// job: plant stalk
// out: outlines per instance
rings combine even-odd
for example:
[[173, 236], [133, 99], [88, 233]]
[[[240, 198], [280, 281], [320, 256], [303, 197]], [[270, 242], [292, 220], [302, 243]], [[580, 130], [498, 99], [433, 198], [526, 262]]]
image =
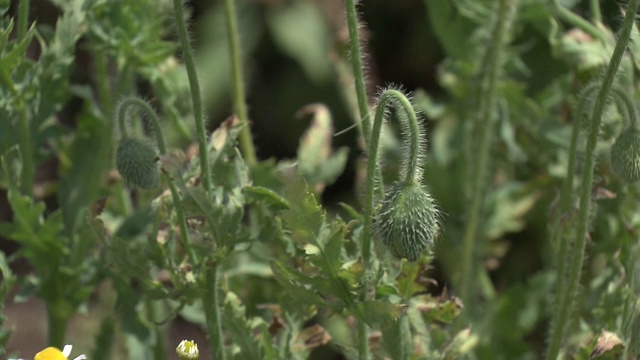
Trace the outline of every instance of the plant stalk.
[[222, 331], [220, 309], [220, 302], [218, 297], [219, 291], [219, 264], [215, 263], [210, 265], [206, 268], [202, 282], [200, 286], [203, 289], [202, 300], [206, 318], [206, 325], [211, 351], [212, 359], [217, 360], [226, 360], [226, 355], [224, 348], [223, 335]]
[[195, 66], [195, 64], [184, 17], [183, 4], [183, 0], [173, 0], [177, 28], [184, 59], [184, 61], [188, 76], [194, 116], [196, 124], [196, 130], [198, 142], [202, 181], [205, 191], [208, 192], [212, 189], [212, 181], [208, 155], [207, 137], [199, 83]]
[[30, 0], [19, 0], [18, 11], [17, 34], [17, 43], [21, 42], [25, 37], [27, 32]]
[[361, 133], [365, 140], [365, 142], [368, 146], [371, 133], [371, 120], [370, 111], [368, 103], [364, 78], [358, 26], [357, 12], [356, 7], [356, 0], [346, 0], [346, 6], [347, 22], [348, 26], [350, 47], [352, 69], [354, 75], [358, 106], [361, 121], [360, 125]]
[[557, 15], [558, 17], [602, 42], [603, 43], [607, 41], [605, 34], [598, 28], [588, 21], [577, 15], [562, 5], [561, 5], [555, 0], [549, 0], [549, 4], [553, 13]]
[[[376, 110], [375, 118], [369, 144], [369, 154], [367, 166], [367, 184], [366, 188], [362, 245], [362, 256], [365, 269], [370, 266], [374, 196], [375, 178], [374, 178], [377, 167], [377, 159], [378, 147], [382, 124], [386, 111], [387, 102], [391, 100], [405, 111], [406, 117], [402, 116], [398, 117], [403, 121], [408, 121], [409, 135], [409, 153], [406, 159], [402, 159], [407, 166], [404, 181], [414, 181], [417, 169], [421, 168], [420, 149], [420, 137], [419, 124], [415, 112], [411, 103], [402, 92], [392, 89], [387, 89], [381, 96], [378, 104]], [[366, 324], [361, 321], [358, 324], [358, 336], [359, 342], [358, 347], [360, 360], [365, 360], [369, 358], [368, 339]]]
[[47, 309], [48, 328], [48, 345], [55, 347], [59, 349], [62, 349], [64, 345], [65, 336], [68, 323], [69, 319], [68, 317], [60, 316], [57, 313], [55, 309], [48, 305], [46, 309]]
[[493, 119], [497, 102], [497, 93], [500, 71], [502, 67], [503, 49], [508, 30], [514, 17], [515, 11], [509, 11], [515, 9], [516, 1], [506, 0], [500, 0], [495, 26], [492, 38], [492, 45], [487, 54], [488, 70], [482, 84], [478, 123], [478, 130], [480, 141], [478, 152], [473, 156], [477, 158], [476, 172], [472, 186], [472, 195], [467, 224], [464, 234], [463, 245], [461, 296], [464, 304], [471, 304], [475, 289], [473, 277], [477, 272], [476, 245], [481, 214], [485, 196], [486, 184], [489, 171], [489, 151], [492, 140]]
[[591, 206], [591, 196], [596, 147], [601, 119], [618, 69], [625, 50], [628, 45], [632, 28], [634, 24], [634, 19], [638, 9], [638, 0], [630, 0], [618, 41], [615, 48], [598, 92], [591, 119], [586, 148], [586, 155], [581, 185], [577, 232], [573, 254], [570, 260], [568, 281], [559, 301], [558, 318], [553, 320], [550, 341], [547, 351], [546, 359], [551, 360], [557, 359], [565, 334], [572, 310], [583, 264], [588, 225], [589, 210]]
[[[126, 137], [126, 123], [125, 125], [127, 111], [130, 106], [136, 106], [141, 108], [151, 120], [154, 127], [155, 136], [159, 151], [161, 155], [167, 155], [167, 150], [164, 133], [160, 125], [160, 120], [155, 110], [145, 101], [133, 95], [122, 100], [119, 104], [116, 110], [118, 121], [123, 137]], [[165, 172], [168, 184], [170, 188], [181, 236], [182, 244], [192, 264], [196, 264], [198, 259], [190, 244], [190, 238], [186, 222], [186, 218], [183, 211], [179, 194], [171, 176]]]
[[234, 108], [242, 127], [239, 134], [240, 147], [246, 161], [250, 166], [255, 164], [257, 160], [256, 153], [251, 133], [246, 102], [242, 66], [242, 58], [240, 54], [240, 48], [239, 33], [237, 23], [237, 15], [235, 5], [235, 0], [224, 0], [225, 9], [226, 23], [232, 70], [233, 100]]

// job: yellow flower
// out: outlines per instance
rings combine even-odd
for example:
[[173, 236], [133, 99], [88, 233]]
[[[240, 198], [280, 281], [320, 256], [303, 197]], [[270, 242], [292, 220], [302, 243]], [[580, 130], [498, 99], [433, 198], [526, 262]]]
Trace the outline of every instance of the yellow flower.
[[[72, 349], [72, 345], [66, 345], [62, 351], [54, 347], [49, 347], [43, 350], [36, 354], [34, 360], [67, 360], [70, 354]], [[75, 358], [74, 360], [82, 360], [87, 359], [84, 354]]]

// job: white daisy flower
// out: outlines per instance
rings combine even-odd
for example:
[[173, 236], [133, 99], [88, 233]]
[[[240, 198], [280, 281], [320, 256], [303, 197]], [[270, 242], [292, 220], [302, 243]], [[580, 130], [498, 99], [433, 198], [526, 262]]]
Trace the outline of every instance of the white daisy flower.
[[183, 360], [194, 360], [198, 359], [199, 355], [199, 351], [196, 343], [192, 340], [190, 341], [184, 340], [177, 346], [176, 351], [177, 355]]

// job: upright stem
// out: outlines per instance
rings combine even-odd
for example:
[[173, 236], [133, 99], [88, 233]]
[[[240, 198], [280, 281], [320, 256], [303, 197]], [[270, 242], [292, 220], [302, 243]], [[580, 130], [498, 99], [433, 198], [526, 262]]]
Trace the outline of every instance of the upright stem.
[[600, 0], [591, 0], [590, 3], [592, 16], [593, 20], [597, 22], [601, 22], [602, 18], [600, 6]]
[[182, 49], [183, 57], [189, 80], [193, 109], [196, 125], [196, 130], [198, 141], [200, 162], [203, 186], [207, 192], [211, 190], [212, 186], [211, 172], [208, 157], [208, 153], [207, 138], [199, 83], [196, 71], [194, 60], [185, 22], [183, 8], [183, 0], [173, 0], [177, 28]]
[[17, 100], [17, 108], [19, 119], [19, 123], [20, 127], [19, 131], [20, 147], [22, 158], [21, 188], [23, 195], [32, 195], [35, 170], [35, 165], [33, 159], [33, 147], [31, 133], [31, 125], [29, 120], [27, 107], [21, 95]]
[[68, 323], [69, 319], [65, 317], [61, 317], [56, 311], [56, 309], [52, 309], [49, 305], [47, 308], [48, 328], [48, 345], [62, 349], [64, 344], [65, 336]]
[[245, 159], [248, 164], [252, 165], [256, 163], [256, 154], [251, 133], [244, 89], [244, 84], [242, 68], [242, 58], [240, 54], [240, 48], [239, 35], [235, 5], [235, 0], [224, 0], [225, 10], [226, 22], [232, 70], [233, 100], [234, 108], [242, 127], [239, 134], [240, 146]]
[[461, 292], [463, 303], [470, 304], [474, 290], [474, 275], [477, 271], [476, 266], [476, 245], [480, 218], [484, 201], [484, 195], [489, 169], [489, 150], [492, 138], [493, 120], [494, 111], [497, 101], [496, 95], [500, 71], [502, 67], [503, 48], [507, 33], [514, 16], [510, 16], [510, 10], [514, 9], [516, 0], [500, 0], [495, 26], [493, 33], [491, 47], [486, 55], [487, 57], [484, 63], [489, 65], [482, 85], [478, 122], [480, 142], [478, 152], [473, 156], [477, 159], [476, 172], [472, 186], [472, 196], [468, 219], [463, 238], [463, 247]]
[[28, 24], [29, 6], [30, 0], [19, 0], [18, 12], [17, 35], [17, 42], [21, 42], [24, 38], [26, 36]]
[[561, 190], [557, 214], [554, 218], [551, 233], [551, 245], [558, 246], [555, 261], [557, 267], [556, 294], [560, 294], [564, 291], [565, 275], [565, 268], [567, 261], [567, 255], [569, 240], [564, 236], [561, 230], [562, 220], [570, 215], [573, 198], [573, 193], [577, 152], [577, 142], [580, 131], [580, 125], [590, 98], [593, 93], [598, 90], [599, 84], [595, 83], [589, 85], [582, 91], [574, 116], [572, 127], [572, 134], [569, 149], [569, 156], [566, 175]]
[[223, 337], [219, 307], [220, 302], [218, 297], [219, 289], [219, 276], [218, 274], [219, 264], [215, 263], [210, 265], [206, 268], [201, 286], [203, 290], [202, 298], [206, 319], [206, 325], [211, 351], [212, 359], [217, 360], [226, 360], [226, 355], [224, 348]]
[[630, 35], [638, 8], [638, 0], [630, 0], [618, 41], [615, 48], [598, 92], [590, 124], [590, 130], [588, 136], [586, 148], [586, 155], [582, 179], [577, 231], [575, 244], [570, 262], [568, 282], [559, 303], [558, 319], [554, 321], [546, 358], [550, 360], [556, 360], [562, 344], [573, 306], [582, 268], [588, 227], [589, 210], [591, 205], [591, 196], [596, 147], [601, 120], [614, 79], [625, 50], [629, 43]]
[[362, 58], [360, 46], [356, 5], [356, 0], [346, 0], [346, 7], [347, 21], [348, 27], [352, 68], [355, 80], [355, 84], [357, 99], [361, 122], [361, 132], [368, 146], [371, 133], [371, 127], [370, 112], [367, 97], [363, 71]]

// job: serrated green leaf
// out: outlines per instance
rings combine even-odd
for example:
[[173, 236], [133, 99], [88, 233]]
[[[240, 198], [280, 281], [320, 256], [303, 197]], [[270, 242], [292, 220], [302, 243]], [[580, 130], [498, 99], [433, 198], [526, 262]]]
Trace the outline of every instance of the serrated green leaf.
[[[2, 53], [2, 56], [0, 58], [0, 70], [4, 72], [5, 76], [9, 76], [12, 69], [16, 68], [20, 61], [20, 60], [24, 60], [25, 53], [32, 40], [35, 33], [35, 23], [33, 23], [31, 27], [28, 31], [25, 36], [20, 43], [16, 43], [8, 52]], [[2, 41], [5, 42], [4, 38]]]
[[317, 245], [321, 243], [320, 234], [324, 225], [325, 215], [323, 210], [318, 204], [314, 195], [309, 189], [306, 182], [300, 175], [295, 166], [282, 166], [278, 172], [278, 178], [285, 184], [285, 191], [284, 196], [288, 201], [291, 209], [282, 211], [281, 215], [286, 225], [291, 232], [290, 237], [302, 245], [306, 243], [311, 242]]
[[263, 358], [262, 351], [258, 341], [254, 338], [252, 327], [245, 317], [245, 310], [236, 294], [232, 292], [227, 292], [224, 302], [223, 318], [225, 331], [229, 333], [235, 344], [239, 346], [240, 352], [233, 358], [250, 360]]
[[314, 291], [308, 289], [302, 285], [306, 277], [296, 270], [278, 261], [271, 261], [271, 267], [274, 277], [285, 289], [287, 294], [302, 303], [323, 305], [324, 303], [323, 299]]
[[12, 187], [8, 191], [8, 199], [13, 211], [13, 221], [10, 223], [0, 223], [0, 234], [23, 245], [23, 251], [25, 256], [31, 259], [36, 263], [60, 256], [64, 249], [63, 244], [58, 238], [62, 227], [59, 217], [44, 217], [45, 203], [34, 203], [32, 198], [20, 195], [16, 189]]

